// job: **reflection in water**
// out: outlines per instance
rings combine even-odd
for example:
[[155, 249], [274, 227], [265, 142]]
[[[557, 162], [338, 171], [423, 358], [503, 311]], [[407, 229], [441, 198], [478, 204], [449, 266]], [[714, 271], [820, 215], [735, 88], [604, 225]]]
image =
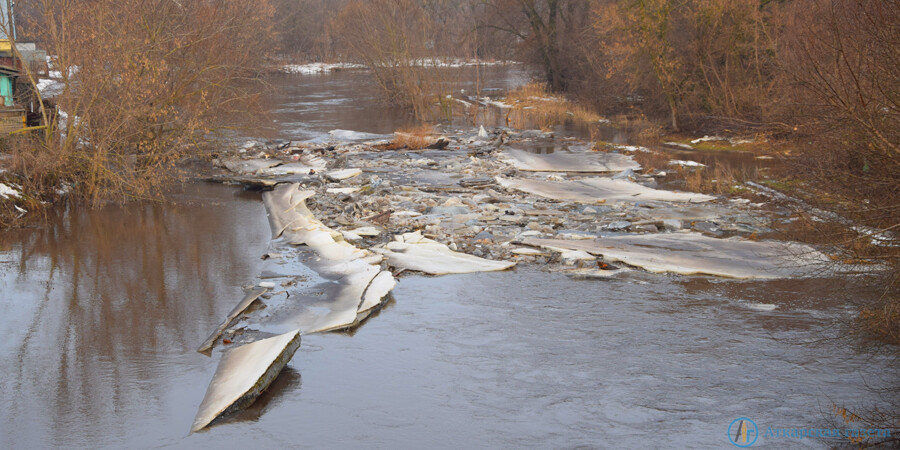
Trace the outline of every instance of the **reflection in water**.
[[244, 410], [236, 414], [232, 418], [228, 418], [219, 422], [213, 426], [225, 425], [237, 422], [252, 422], [259, 421], [262, 416], [269, 410], [278, 405], [285, 395], [299, 390], [302, 380], [301, 374], [296, 370], [290, 367], [286, 367], [272, 383], [269, 387], [254, 403]]
[[[328, 139], [328, 131], [336, 129], [350, 129], [354, 131], [378, 134], [391, 134], [397, 129], [411, 126], [417, 123], [407, 110], [385, 104], [371, 73], [366, 71], [348, 70], [325, 75], [309, 76], [287, 75], [274, 76], [269, 80], [275, 88], [270, 103], [277, 106], [273, 109], [273, 125], [269, 131], [276, 138], [300, 141]], [[481, 75], [482, 89], [493, 94], [522, 85], [528, 81], [528, 75], [520, 65], [483, 67]], [[477, 76], [474, 68], [453, 69], [451, 78], [458, 89], [466, 91], [456, 95], [466, 97], [474, 94]], [[503, 117], [491, 117], [498, 123]]]
[[[13, 231], [0, 235], [2, 250], [0, 273], [4, 319], [0, 321], [3, 360], [2, 387], [4, 426], [23, 427], [34, 437], [46, 434], [49, 441], [38, 441], [33, 444], [62, 444], [80, 433], [86, 436], [108, 427], [119, 428], [131, 419], [124, 413], [133, 404], [145, 404], [147, 414], [153, 414], [154, 405], [185, 361], [198, 368], [207, 363], [193, 351], [224, 308], [241, 296], [240, 285], [255, 278], [259, 256], [270, 238], [262, 206], [254, 195], [235, 197], [233, 188], [207, 185], [189, 185], [175, 204], [148, 203], [91, 211], [73, 207], [59, 212], [45, 228]], [[185, 409], [190, 411], [193, 397], [184, 398]], [[202, 391], [202, 380], [194, 388]]]

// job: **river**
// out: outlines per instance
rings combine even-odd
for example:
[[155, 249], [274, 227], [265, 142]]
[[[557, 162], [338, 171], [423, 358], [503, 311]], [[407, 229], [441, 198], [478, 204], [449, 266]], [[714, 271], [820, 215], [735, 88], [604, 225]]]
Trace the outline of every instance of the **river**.
[[[188, 430], [218, 361], [194, 350], [241, 297], [241, 287], [257, 277], [270, 235], [260, 195], [233, 187], [190, 182], [175, 188], [169, 202], [112, 206], [96, 210], [67, 207], [53, 211], [45, 226], [0, 233], [0, 362], [0, 448], [313, 448], [334, 447], [383, 448], [729, 448], [728, 426], [739, 417], [752, 418], [760, 428], [825, 428], [835, 405], [869, 405], [885, 401], [874, 389], [896, 385], [892, 359], [843, 336], [842, 325], [854, 312], [853, 301], [878, 294], [862, 288], [846, 289], [846, 280], [739, 281], [645, 274], [624, 280], [581, 281], [527, 267], [510, 272], [440, 277], [404, 276], [386, 308], [354, 332], [305, 336], [301, 349], [267, 394], [235, 420], [189, 436]], [[379, 104], [366, 72], [349, 71], [317, 76], [275, 76], [273, 83], [283, 94], [272, 99], [275, 137], [299, 140], [317, 139], [336, 128], [383, 134], [412, 122], [405, 113]], [[811, 439], [778, 440], [762, 436], [754, 448], [824, 448], [830, 442]], [[486, 86], [503, 89], [521, 82], [525, 76], [515, 67], [492, 69]]]

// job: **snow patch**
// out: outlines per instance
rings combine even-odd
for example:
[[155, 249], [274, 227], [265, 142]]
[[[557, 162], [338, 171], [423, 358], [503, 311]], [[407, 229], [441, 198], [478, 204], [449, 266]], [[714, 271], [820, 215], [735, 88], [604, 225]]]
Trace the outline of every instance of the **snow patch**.
[[21, 196], [20, 192], [9, 186], [0, 182], [0, 195], [3, 199], [16, 198], [20, 198]]
[[332, 141], [354, 142], [363, 141], [369, 141], [390, 138], [390, 135], [384, 135], [346, 130], [336, 129], [328, 132], [329, 135]]
[[362, 69], [366, 69], [365, 65], [346, 63], [308, 63], [310, 64], [294, 65], [286, 65], [282, 67], [282, 71], [286, 73], [307, 75], [328, 73], [339, 70]]
[[707, 167], [706, 165], [695, 161], [679, 160], [673, 160], [669, 162], [669, 165], [675, 165], [685, 167]]

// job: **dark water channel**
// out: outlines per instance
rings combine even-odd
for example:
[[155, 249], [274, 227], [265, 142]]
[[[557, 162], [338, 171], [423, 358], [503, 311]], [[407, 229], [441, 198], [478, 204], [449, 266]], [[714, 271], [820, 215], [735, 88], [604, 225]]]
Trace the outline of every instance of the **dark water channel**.
[[[406, 276], [394, 292], [395, 300], [354, 334], [309, 335], [286, 371], [255, 406], [231, 422], [188, 437], [188, 430], [218, 361], [193, 350], [241, 297], [241, 287], [256, 278], [270, 233], [258, 195], [219, 185], [187, 184], [166, 204], [141, 204], [95, 210], [63, 209], [44, 227], [0, 233], [0, 449], [81, 448], [540, 448], [730, 448], [727, 427], [737, 417], [750, 417], [761, 427], [824, 427], [834, 404], [853, 406], [886, 401], [870, 389], [891, 386], [897, 378], [889, 357], [861, 349], [840, 334], [855, 298], [876, 293], [857, 288], [851, 296], [842, 280], [747, 282], [647, 274], [618, 281], [577, 281], [529, 267], [506, 273], [440, 277]], [[275, 117], [286, 139], [313, 139], [334, 128], [386, 134], [409, 118], [377, 103], [364, 72], [344, 72], [325, 76], [279, 78], [287, 93]], [[828, 441], [761, 439], [753, 448], [823, 448]], [[521, 73], [500, 74], [497, 84], [509, 83]]]

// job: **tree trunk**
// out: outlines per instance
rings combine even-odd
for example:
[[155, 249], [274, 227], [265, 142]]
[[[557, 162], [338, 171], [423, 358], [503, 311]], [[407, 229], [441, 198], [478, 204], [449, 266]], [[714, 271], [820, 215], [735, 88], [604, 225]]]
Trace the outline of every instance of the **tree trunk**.
[[678, 108], [677, 103], [675, 99], [670, 97], [669, 99], [669, 103], [671, 114], [671, 124], [674, 132], [680, 131], [678, 124]]

